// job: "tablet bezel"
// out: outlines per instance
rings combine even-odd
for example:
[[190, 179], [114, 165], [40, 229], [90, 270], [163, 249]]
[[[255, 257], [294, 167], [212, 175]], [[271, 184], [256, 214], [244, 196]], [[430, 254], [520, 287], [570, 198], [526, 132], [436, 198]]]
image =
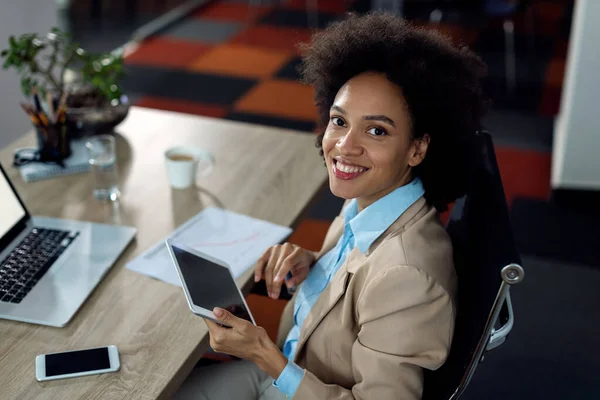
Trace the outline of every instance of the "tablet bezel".
[[205, 259], [219, 267], [227, 269], [234, 283], [240, 298], [245, 306], [252, 323], [256, 325], [254, 318], [252, 315], [244, 297], [228, 265], [222, 260], [217, 259], [207, 254], [180, 243], [177, 243], [171, 239], [167, 239], [166, 243], [169, 253], [178, 273], [187, 302], [190, 309], [193, 313], [203, 318], [205, 318], [222, 325], [229, 327], [231, 326], [217, 319], [212, 310], [209, 310], [194, 304], [189, 291], [184, 277], [174, 252], [171, 246], [175, 246], [197, 257]]

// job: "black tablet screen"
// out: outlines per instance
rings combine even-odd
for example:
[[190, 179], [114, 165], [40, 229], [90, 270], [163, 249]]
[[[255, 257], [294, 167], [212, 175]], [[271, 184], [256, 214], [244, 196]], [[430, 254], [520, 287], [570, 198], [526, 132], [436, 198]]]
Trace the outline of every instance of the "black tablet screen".
[[180, 248], [175, 245], [171, 245], [184, 279], [194, 305], [207, 309], [212, 311], [214, 307], [220, 307], [228, 310], [238, 317], [251, 321], [249, 314], [243, 302], [234, 280], [228, 269], [203, 258], [190, 253]]

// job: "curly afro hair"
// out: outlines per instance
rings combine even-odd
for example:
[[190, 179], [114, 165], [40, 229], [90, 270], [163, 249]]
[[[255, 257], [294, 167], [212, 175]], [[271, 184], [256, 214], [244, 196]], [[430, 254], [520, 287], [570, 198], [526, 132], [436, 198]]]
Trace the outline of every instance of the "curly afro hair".
[[[398, 17], [383, 13], [372, 13], [362, 16], [352, 15], [315, 34], [311, 44], [302, 45], [303, 63], [300, 69], [305, 82], [315, 87], [315, 100], [319, 115], [319, 125], [322, 130], [328, 125], [330, 109], [339, 90], [348, 80], [364, 72], [376, 72], [384, 74], [388, 80], [401, 88], [412, 120], [412, 138], [419, 139], [426, 133], [431, 137], [426, 157], [422, 163], [413, 169], [413, 175], [420, 178], [424, 186], [426, 200], [441, 212], [445, 211], [450, 203], [463, 195], [468, 188], [476, 156], [477, 131], [481, 129], [481, 120], [487, 109], [487, 101], [483, 96], [480, 81], [487, 73], [487, 68], [480, 58], [465, 46], [454, 46], [448, 38], [436, 32], [415, 27]], [[322, 150], [323, 133], [317, 137], [317, 146]]]

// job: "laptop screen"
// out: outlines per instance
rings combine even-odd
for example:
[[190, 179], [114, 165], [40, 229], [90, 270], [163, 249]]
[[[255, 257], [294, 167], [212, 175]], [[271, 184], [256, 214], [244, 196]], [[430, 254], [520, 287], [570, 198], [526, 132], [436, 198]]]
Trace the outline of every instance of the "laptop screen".
[[0, 170], [0, 201], [1, 205], [0, 210], [0, 240], [26, 215], [26, 211], [22, 206], [19, 200], [12, 189], [4, 174]]

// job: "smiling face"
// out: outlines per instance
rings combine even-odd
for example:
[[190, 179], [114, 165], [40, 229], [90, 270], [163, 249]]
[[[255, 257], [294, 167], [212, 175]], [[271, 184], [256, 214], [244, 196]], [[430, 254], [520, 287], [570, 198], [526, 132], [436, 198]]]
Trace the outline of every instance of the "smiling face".
[[404, 97], [400, 88], [391, 82], [382, 74], [368, 72], [356, 76], [348, 81], [338, 92], [330, 111], [330, 119], [323, 138], [323, 151], [329, 174], [330, 189], [334, 195], [346, 199], [357, 199], [360, 211], [377, 200], [409, 182], [412, 178], [411, 168], [417, 166], [425, 156], [429, 140], [427, 135], [418, 140], [411, 140], [411, 120]]

